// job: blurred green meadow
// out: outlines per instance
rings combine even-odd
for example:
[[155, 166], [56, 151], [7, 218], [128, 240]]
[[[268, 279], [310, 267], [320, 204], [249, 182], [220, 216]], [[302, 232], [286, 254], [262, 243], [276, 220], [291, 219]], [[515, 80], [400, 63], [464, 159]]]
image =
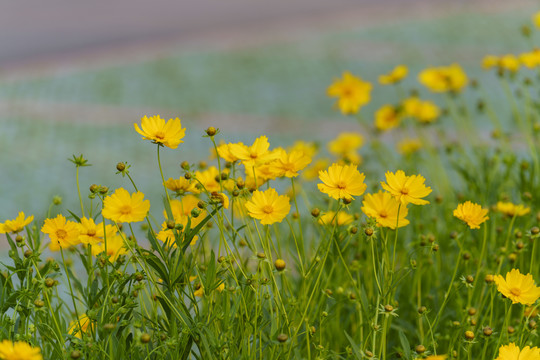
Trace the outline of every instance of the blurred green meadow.
[[[57, 71], [36, 77], [22, 77], [5, 81], [0, 78], [0, 102], [9, 110], [0, 115], [2, 205], [0, 219], [13, 218], [19, 210], [43, 219], [54, 195], [63, 196], [63, 208], [77, 209], [75, 166], [66, 160], [74, 154], [83, 154], [93, 166], [81, 169], [81, 185], [84, 195], [93, 182], [111, 187], [128, 186], [127, 180], [116, 174], [115, 164], [121, 160], [134, 164], [130, 172], [141, 190], [154, 202], [162, 192], [155, 157], [155, 146], [141, 140], [132, 125], [151, 110], [180, 117], [187, 128], [185, 142], [176, 150], [162, 151], [166, 178], [180, 176], [180, 163], [187, 159], [208, 160], [210, 141], [201, 138], [205, 126], [212, 125], [221, 129], [221, 136], [225, 141], [251, 143], [263, 127], [272, 145], [290, 145], [296, 139], [327, 141], [345, 129], [362, 131], [372, 125], [374, 111], [385, 102], [397, 102], [395, 90], [390, 87], [384, 88], [376, 84], [378, 75], [389, 71], [395, 64], [402, 63], [409, 67], [411, 73], [402, 86], [418, 88], [423, 98], [435, 98], [416, 83], [416, 74], [425, 67], [459, 62], [471, 78], [480, 78], [494, 104], [504, 95], [490, 87], [497, 82], [493, 72], [483, 72], [480, 67], [481, 58], [488, 53], [500, 54], [530, 50], [540, 35], [534, 31], [530, 43], [520, 35], [522, 25], [529, 24], [534, 8], [520, 9], [512, 12], [492, 13], [457, 13], [425, 20], [401, 19], [375, 26], [360, 25], [347, 31], [317, 32], [287, 41], [255, 46], [201, 50], [172, 50], [168, 56], [141, 61], [124, 61], [90, 69], [83, 66], [67, 71]], [[334, 77], [339, 77], [345, 69], [375, 84], [371, 104], [362, 110], [361, 126], [356, 118], [343, 116], [332, 107], [333, 101], [324, 93]], [[92, 122], [85, 119], [84, 112], [93, 106], [116, 110], [103, 112], [104, 117]], [[75, 112], [55, 118], [55, 107], [68, 104], [73, 109], [80, 107], [81, 117]], [[125, 110], [128, 114], [136, 114], [130, 123], [113, 116]], [[224, 117], [240, 119], [232, 129], [219, 121]], [[468, 90], [465, 95], [472, 104], [479, 99]], [[32, 108], [37, 102], [44, 111], [24, 111], [25, 107]], [[495, 107], [504, 120], [508, 109]]]

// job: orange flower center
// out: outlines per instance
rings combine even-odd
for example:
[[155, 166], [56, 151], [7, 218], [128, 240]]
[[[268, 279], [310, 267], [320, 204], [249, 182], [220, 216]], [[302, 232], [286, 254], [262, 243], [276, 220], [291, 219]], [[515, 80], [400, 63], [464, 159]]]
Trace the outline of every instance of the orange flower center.
[[271, 214], [273, 211], [273, 207], [270, 205], [265, 205], [264, 207], [263, 205], [262, 211], [267, 214]]
[[57, 229], [55, 233], [58, 238], [63, 240], [64, 239], [67, 237], [68, 233], [63, 229]]
[[155, 135], [155, 137], [161, 140], [163, 140], [165, 137], [165, 133], [162, 131], [158, 131]]
[[409, 193], [409, 189], [407, 188], [403, 188], [402, 190], [401, 188], [401, 193], [404, 195], [408, 195]]
[[250, 158], [255, 159], [257, 159], [258, 155], [258, 154], [253, 152], [251, 153], [250, 154]]
[[130, 205], [125, 205], [120, 208], [120, 212], [122, 215], [126, 215], [131, 213], [132, 211], [132, 209]]
[[511, 294], [515, 296], [520, 296], [521, 294], [521, 290], [518, 288], [512, 288], [510, 291]]
[[347, 186], [347, 184], [343, 181], [341, 181], [336, 184], [337, 188], [341, 189], [345, 189]]
[[95, 236], [96, 234], [96, 230], [94, 229], [88, 229], [87, 234], [89, 236]]
[[383, 218], [389, 217], [388, 216], [388, 214], [386, 210], [382, 210], [379, 212], [379, 216]]

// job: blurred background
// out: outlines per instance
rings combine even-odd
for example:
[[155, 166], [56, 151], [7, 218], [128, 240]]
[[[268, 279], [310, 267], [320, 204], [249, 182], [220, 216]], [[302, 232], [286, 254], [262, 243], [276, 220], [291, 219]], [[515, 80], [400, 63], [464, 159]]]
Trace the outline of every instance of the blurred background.
[[3, 1], [0, 17], [0, 176], [1, 191], [0, 222], [14, 218], [19, 210], [43, 219], [54, 195], [63, 196], [63, 209], [78, 209], [74, 165], [66, 160], [82, 153], [93, 166], [81, 169], [81, 189], [85, 198], [92, 183], [131, 189], [127, 181], [115, 173], [115, 164], [121, 160], [132, 164], [131, 173], [142, 191], [158, 201], [162, 190], [157, 166], [155, 145], [141, 140], [132, 127], [142, 116], [158, 114], [165, 118], [179, 116], [187, 129], [185, 141], [178, 149], [162, 151], [166, 177], [180, 177], [180, 162], [187, 160], [193, 163], [208, 159], [210, 142], [202, 137], [207, 126], [220, 127], [222, 140], [250, 142], [262, 133], [268, 135], [272, 145], [290, 145], [297, 139], [325, 142], [344, 131], [361, 131], [372, 124], [374, 110], [384, 103], [395, 101], [395, 93], [375, 85], [371, 104], [362, 110], [363, 120], [343, 116], [332, 107], [334, 101], [325, 95], [327, 86], [346, 69], [376, 85], [377, 77], [401, 63], [411, 68], [403, 86], [417, 89], [416, 74], [425, 67], [459, 62], [472, 79], [485, 76], [480, 67], [481, 58], [488, 53], [499, 54], [531, 50], [532, 44], [520, 35], [522, 25], [531, 23], [531, 16], [540, 8], [535, 0], [296, 0], [278, 1], [246, 0], [149, 1], [145, 0], [85, 1], [60, 0], [34, 1]]

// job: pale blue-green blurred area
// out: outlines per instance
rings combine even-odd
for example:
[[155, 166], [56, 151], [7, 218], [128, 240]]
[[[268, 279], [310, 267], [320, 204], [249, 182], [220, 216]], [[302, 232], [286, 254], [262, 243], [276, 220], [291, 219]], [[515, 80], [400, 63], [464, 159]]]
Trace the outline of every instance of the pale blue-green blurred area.
[[[163, 149], [162, 155], [165, 177], [179, 177], [181, 173], [179, 165], [185, 159], [193, 163], [208, 159], [210, 143], [203, 135], [203, 124], [212, 123], [212, 115], [241, 116], [246, 119], [283, 119], [282, 124], [295, 123], [294, 129], [306, 129], [299, 133], [288, 128], [274, 129], [268, 134], [272, 145], [290, 145], [296, 139], [327, 141], [341, 131], [328, 123], [348, 124], [351, 129], [358, 120], [353, 117], [345, 118], [332, 108], [333, 100], [326, 97], [325, 91], [330, 82], [346, 69], [376, 84], [378, 75], [401, 63], [409, 65], [410, 75], [401, 87], [420, 89], [422, 97], [443, 100], [422, 89], [416, 82], [417, 73], [427, 66], [460, 62], [470, 77], [481, 80], [494, 103], [500, 103], [501, 92], [493, 89], [498, 82], [494, 74], [480, 70], [480, 61], [485, 54], [519, 53], [538, 43], [538, 33], [529, 42], [520, 35], [521, 26], [529, 23], [533, 9], [520, 9], [515, 11], [500, 13], [461, 13], [430, 19], [397, 19], [392, 24], [364, 26], [360, 24], [352, 30], [315, 32], [298, 39], [243, 48], [173, 51], [164, 57], [135, 62], [113, 63], [108, 66], [57, 72], [40, 76], [0, 82], [0, 102], [8, 104], [12, 102], [51, 104], [46, 114], [13, 111], [0, 115], [1, 200], [0, 219], [13, 218], [22, 210], [43, 219], [54, 194], [62, 196], [65, 203], [55, 211], [68, 209], [80, 214], [75, 177], [75, 166], [67, 160], [74, 154], [83, 154], [93, 166], [80, 169], [81, 190], [87, 203], [88, 187], [94, 183], [108, 186], [112, 189], [122, 186], [132, 189], [127, 179], [115, 174], [117, 161], [132, 163], [131, 173], [138, 186], [153, 202], [152, 212], [160, 221], [162, 188], [156, 160], [156, 146], [144, 140], [133, 130], [133, 122], [138, 122], [145, 113], [134, 115], [132, 122], [117, 122], [106, 110], [103, 114], [112, 118], [91, 122], [78, 121], [76, 113], [57, 121], [51, 115], [56, 104], [80, 105], [81, 113], [95, 105], [129, 109], [130, 113], [137, 114], [137, 109], [160, 109], [180, 117], [187, 128], [185, 141], [177, 150]], [[375, 86], [372, 103], [362, 110], [364, 126], [371, 126], [373, 113], [381, 104], [397, 102], [395, 89]], [[218, 122], [214, 125], [221, 128], [221, 139], [251, 143], [255, 137], [261, 135], [248, 126], [229, 129]], [[467, 99], [474, 105], [478, 96], [472, 95]], [[503, 119], [507, 109], [498, 107]], [[487, 124], [487, 120], [478, 114], [478, 120]]]

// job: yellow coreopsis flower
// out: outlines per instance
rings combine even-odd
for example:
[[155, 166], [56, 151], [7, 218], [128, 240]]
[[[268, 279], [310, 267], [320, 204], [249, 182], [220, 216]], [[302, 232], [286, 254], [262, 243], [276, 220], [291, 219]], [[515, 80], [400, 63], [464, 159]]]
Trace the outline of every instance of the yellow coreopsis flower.
[[378, 130], [382, 131], [386, 131], [396, 127], [400, 125], [401, 119], [401, 115], [396, 108], [392, 105], [387, 104], [378, 109], [375, 114], [375, 126]]
[[344, 211], [339, 211], [337, 214], [333, 211], [328, 211], [322, 215], [318, 218], [318, 222], [323, 225], [334, 225], [341, 226], [348, 225], [354, 221], [354, 216]]
[[167, 122], [158, 115], [149, 117], [145, 116], [141, 119], [141, 124], [142, 130], [135, 122], [134, 127], [137, 132], [142, 135], [144, 140], [151, 140], [155, 143], [166, 146], [173, 149], [177, 148], [179, 144], [183, 142], [181, 139], [185, 136], [185, 128], [182, 128], [180, 119], [178, 118], [168, 120]]
[[25, 219], [25, 215], [24, 212], [19, 212], [17, 217], [12, 220], [7, 220], [2, 224], [0, 224], [0, 234], [9, 233], [17, 233], [23, 230], [25, 226], [32, 222], [35, 217], [32, 215]]
[[429, 201], [421, 199], [433, 192], [430, 187], [424, 186], [425, 178], [420, 175], [416, 175], [406, 176], [402, 170], [398, 170], [395, 174], [389, 171], [385, 174], [387, 183], [381, 182], [381, 186], [399, 201], [404, 205], [410, 203], [418, 205], [422, 205], [429, 204]]
[[499, 356], [494, 360], [540, 360], [540, 348], [527, 346], [521, 349], [514, 343], [509, 343], [511, 344], [501, 346], [499, 349]]
[[482, 60], [482, 68], [487, 69], [494, 68], [492, 67], [498, 66], [499, 61], [499, 57], [494, 55], [486, 55]]
[[340, 157], [344, 157], [348, 154], [357, 150], [364, 144], [364, 139], [362, 135], [358, 133], [350, 132], [342, 133], [336, 138], [328, 143], [328, 148], [329, 152], [335, 155]]
[[140, 192], [133, 193], [132, 195], [126, 190], [122, 188], [118, 188], [113, 194], [105, 198], [102, 213], [104, 217], [115, 222], [135, 222], [142, 221], [146, 216], [150, 207], [150, 200], [144, 200], [144, 194]]
[[106, 225], [104, 233], [103, 223], [95, 224], [94, 219], [90, 218], [83, 217], [78, 225], [79, 229], [79, 240], [81, 243], [95, 245], [100, 242], [102, 242], [106, 231], [106, 237], [108, 238], [113, 236], [117, 233], [117, 228], [113, 225]]
[[[187, 225], [188, 218], [191, 217], [191, 226], [192, 228], [196, 226], [205, 218], [206, 214], [206, 210], [202, 210], [197, 218], [191, 216], [192, 209], [198, 208], [197, 205], [200, 200], [196, 197], [192, 195], [186, 195], [179, 200], [175, 199], [171, 200], [170, 205], [173, 218], [176, 224], [182, 224], [183, 226]], [[169, 220], [167, 213], [164, 209], [163, 213], [165, 218]]]
[[285, 195], [278, 195], [275, 189], [270, 188], [263, 192], [258, 190], [254, 191], [251, 199], [245, 203], [245, 207], [252, 218], [259, 219], [263, 225], [269, 225], [277, 222], [281, 222], [290, 211], [290, 206], [289, 197]]
[[300, 151], [293, 151], [288, 153], [282, 149], [278, 158], [269, 165], [272, 172], [274, 173], [276, 177], [281, 177], [285, 176], [290, 178], [298, 176], [298, 172], [303, 169], [311, 163], [311, 157]]
[[471, 229], [478, 229], [482, 223], [489, 219], [489, 217], [487, 217], [488, 209], [484, 209], [478, 204], [473, 203], [469, 201], [464, 202], [466, 203], [458, 204], [457, 208], [453, 212], [454, 216], [468, 224]]
[[322, 192], [337, 200], [346, 198], [347, 199], [354, 199], [354, 196], [360, 196], [366, 191], [367, 186], [364, 182], [365, 178], [364, 174], [359, 172], [356, 165], [346, 165], [332, 164], [327, 171], [319, 171], [319, 178], [323, 183], [318, 185], [318, 189]]
[[221, 180], [221, 184], [216, 180], [219, 180], [221, 175], [217, 167], [212, 166], [203, 171], [195, 171], [195, 177], [198, 181], [197, 187], [201, 187], [201, 191], [205, 191], [210, 193], [217, 191], [221, 191], [221, 186], [231, 192], [234, 188], [234, 181], [230, 179], [225, 180]]
[[539, 66], [540, 66], [540, 49], [533, 49], [535, 50], [529, 52], [523, 53], [519, 55], [519, 59], [521, 63], [522, 64], [528, 68], [535, 68]]
[[531, 208], [523, 206], [522, 204], [516, 205], [510, 202], [503, 202], [499, 201], [496, 205], [496, 210], [510, 217], [519, 216], [523, 216], [529, 213], [530, 213]]
[[540, 28], [540, 12], [538, 12], [533, 15], [533, 24], [534, 24], [536, 28]]
[[330, 163], [329, 159], [322, 158], [324, 159], [319, 159], [312, 163], [313, 164], [303, 171], [302, 176], [304, 179], [309, 180], [313, 180], [317, 178], [318, 178], [320, 170], [321, 171], [327, 169]]
[[496, 275], [494, 278], [498, 291], [503, 295], [511, 300], [513, 304], [520, 303], [526, 305], [531, 305], [535, 303], [540, 296], [540, 287], [536, 287], [532, 274], [522, 275], [518, 269], [513, 269], [507, 273], [505, 278], [501, 275]]
[[[231, 153], [229, 148], [230, 144], [220, 144], [217, 148], [217, 152], [221, 158], [222, 158], [226, 161], [231, 162], [231, 163], [236, 161], [239, 160], [238, 158]], [[236, 143], [239, 144], [237, 145], [244, 146], [244, 144], [240, 142], [241, 143]]]
[[411, 139], [407, 138], [402, 140], [397, 144], [397, 148], [399, 153], [405, 156], [409, 156], [422, 148], [422, 142], [418, 139]]
[[434, 103], [430, 101], [423, 101], [416, 97], [411, 97], [404, 100], [402, 104], [405, 115], [415, 118], [421, 123], [425, 123], [425, 124], [434, 122], [440, 115], [440, 110], [438, 106]]
[[318, 146], [316, 143], [312, 142], [296, 141], [292, 146], [288, 148], [288, 151], [291, 152], [297, 151], [302, 152], [306, 155], [312, 158], [315, 156], [318, 150]]
[[409, 221], [405, 218], [408, 214], [408, 210], [406, 206], [402, 205], [390, 194], [386, 192], [380, 191], [375, 194], [367, 194], [364, 198], [361, 210], [367, 216], [376, 220], [378, 226], [384, 227], [388, 227], [392, 229], [396, 229], [396, 226], [401, 227], [408, 225]]
[[[127, 253], [122, 236], [116, 234], [112, 236], [107, 236], [107, 240], [92, 247], [92, 253], [95, 257], [101, 253], [106, 251], [106, 254], [111, 262], [115, 262], [120, 255]], [[107, 247], [105, 250], [105, 242]]]
[[448, 355], [431, 355], [424, 358], [422, 359], [424, 360], [446, 360], [448, 357]]
[[217, 204], [221, 204], [222, 205], [224, 209], [228, 209], [230, 204], [230, 201], [227, 195], [223, 193], [213, 192], [210, 196], [210, 200], [215, 203]]
[[327, 90], [327, 95], [331, 97], [337, 97], [338, 99], [336, 104], [337, 106], [343, 114], [354, 114], [358, 112], [362, 106], [368, 103], [371, 99], [370, 95], [372, 88], [371, 83], [363, 81], [362, 79], [353, 75], [349, 72], [344, 72], [341, 79], [337, 79], [331, 84]]
[[74, 336], [78, 338], [82, 338], [82, 334], [89, 334], [93, 329], [94, 325], [92, 320], [85, 314], [80, 315], [78, 321], [74, 320], [70, 322], [68, 332]]
[[51, 240], [49, 247], [51, 251], [57, 251], [61, 248], [66, 248], [80, 244], [79, 235], [80, 233], [78, 224], [72, 221], [67, 220], [63, 215], [59, 214], [55, 219], [46, 219], [41, 229], [41, 232], [48, 234]]
[[0, 344], [0, 359], [5, 360], [43, 360], [40, 348], [31, 346], [31, 345], [25, 342], [21, 341], [12, 342], [8, 340], [3, 340]]
[[404, 65], [397, 65], [390, 73], [382, 75], [379, 76], [379, 83], [383, 85], [394, 84], [399, 82], [407, 76], [408, 72], [408, 67]]
[[499, 60], [499, 68], [513, 72], [513, 73], [518, 71], [521, 65], [519, 59], [513, 54], [508, 54], [501, 56]]
[[178, 195], [183, 195], [188, 192], [196, 194], [200, 193], [200, 191], [197, 187], [195, 181], [185, 179], [183, 176], [178, 179], [169, 178], [164, 184], [168, 189], [174, 192]]
[[418, 77], [419, 82], [425, 86], [430, 90], [434, 92], [443, 92], [452, 91], [457, 92], [461, 91], [468, 81], [467, 76], [459, 64], [455, 63], [449, 66], [429, 68], [422, 71]]
[[249, 146], [244, 145], [241, 143], [229, 144], [229, 150], [232, 155], [241, 160], [248, 171], [251, 171], [254, 166], [256, 166], [267, 163], [275, 159], [278, 155], [277, 153], [269, 151], [270, 145], [266, 136], [261, 136], [254, 141], [253, 145]]

